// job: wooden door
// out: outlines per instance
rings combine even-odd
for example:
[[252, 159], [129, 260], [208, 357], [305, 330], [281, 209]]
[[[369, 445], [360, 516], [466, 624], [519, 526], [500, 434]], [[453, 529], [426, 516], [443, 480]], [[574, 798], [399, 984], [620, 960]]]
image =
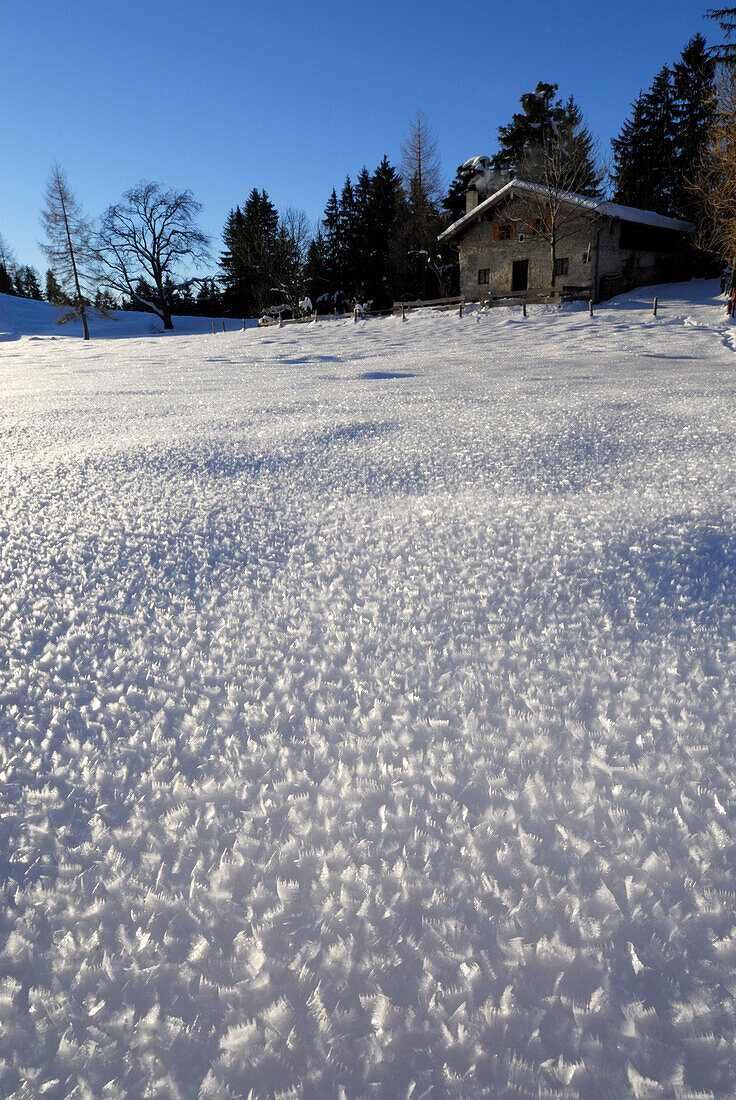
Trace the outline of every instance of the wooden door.
[[528, 269], [529, 263], [528, 259], [512, 261], [512, 282], [511, 291], [524, 291], [528, 289]]

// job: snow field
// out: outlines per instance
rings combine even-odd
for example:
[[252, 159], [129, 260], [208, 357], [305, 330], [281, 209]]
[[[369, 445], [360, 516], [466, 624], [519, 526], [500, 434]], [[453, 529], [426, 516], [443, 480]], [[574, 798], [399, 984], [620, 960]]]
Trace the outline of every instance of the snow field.
[[[727, 1097], [736, 1090], [736, 684], [735, 369], [731, 333], [709, 283], [632, 294], [595, 312], [544, 310], [432, 315], [212, 335], [82, 342], [21, 338], [0, 346], [2, 481], [0, 538], [0, 1095], [208, 1097]], [[654, 320], [644, 298], [658, 292], [664, 307]]]

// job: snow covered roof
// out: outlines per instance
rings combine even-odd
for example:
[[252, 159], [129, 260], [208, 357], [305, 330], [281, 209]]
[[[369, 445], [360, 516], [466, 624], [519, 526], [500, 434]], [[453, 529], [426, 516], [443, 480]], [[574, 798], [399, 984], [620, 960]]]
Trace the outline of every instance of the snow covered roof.
[[[686, 233], [692, 232], [694, 228], [692, 223], [668, 217], [652, 212], [608, 202], [571, 192], [563, 193], [562, 201], [569, 205], [573, 205], [592, 215], [603, 216], [644, 225]], [[481, 202], [471, 211], [453, 223], [439, 236], [439, 240], [448, 239], [463, 231], [478, 217], [508, 196], [518, 193], [537, 196], [543, 200], [548, 193], [548, 189], [542, 185], [512, 178], [508, 183]]]

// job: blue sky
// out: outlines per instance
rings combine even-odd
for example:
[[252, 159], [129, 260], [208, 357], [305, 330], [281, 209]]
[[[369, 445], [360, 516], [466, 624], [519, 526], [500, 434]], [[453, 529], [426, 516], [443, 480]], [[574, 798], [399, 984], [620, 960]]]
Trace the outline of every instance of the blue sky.
[[292, 204], [317, 220], [332, 189], [366, 165], [372, 170], [385, 153], [394, 163], [417, 107], [422, 109], [435, 132], [448, 182], [458, 164], [469, 156], [495, 151], [498, 126], [508, 122], [522, 94], [541, 80], [559, 83], [560, 95], [574, 95], [605, 152], [640, 89], [649, 85], [658, 68], [677, 59], [687, 40], [697, 31], [716, 41], [717, 27], [702, 17], [709, 0], [555, 0], [424, 0], [313, 2], [229, 0], [128, 0], [124, 5], [103, 0], [0, 0], [0, 70], [3, 74], [3, 106], [0, 112], [0, 231], [19, 259], [45, 271], [39, 215], [51, 162], [59, 161], [88, 214], [97, 215], [143, 177], [192, 191], [203, 204], [202, 226], [212, 237], [216, 255], [226, 214], [255, 187], [265, 188], [279, 209]]

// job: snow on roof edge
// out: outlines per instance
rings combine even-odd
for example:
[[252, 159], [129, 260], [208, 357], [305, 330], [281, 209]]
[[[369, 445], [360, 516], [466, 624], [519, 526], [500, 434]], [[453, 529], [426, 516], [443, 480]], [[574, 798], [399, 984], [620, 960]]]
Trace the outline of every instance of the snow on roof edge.
[[[675, 230], [681, 232], [691, 232], [695, 229], [692, 223], [636, 208], [621, 205], [584, 196], [571, 192], [566, 192], [562, 201], [577, 206], [590, 213], [659, 228]], [[515, 190], [535, 194], [543, 198], [547, 190], [544, 186], [521, 180], [513, 179], [481, 202], [472, 210], [453, 223], [438, 236], [438, 240], [448, 239], [471, 223], [474, 218], [497, 203], [501, 198]]]

